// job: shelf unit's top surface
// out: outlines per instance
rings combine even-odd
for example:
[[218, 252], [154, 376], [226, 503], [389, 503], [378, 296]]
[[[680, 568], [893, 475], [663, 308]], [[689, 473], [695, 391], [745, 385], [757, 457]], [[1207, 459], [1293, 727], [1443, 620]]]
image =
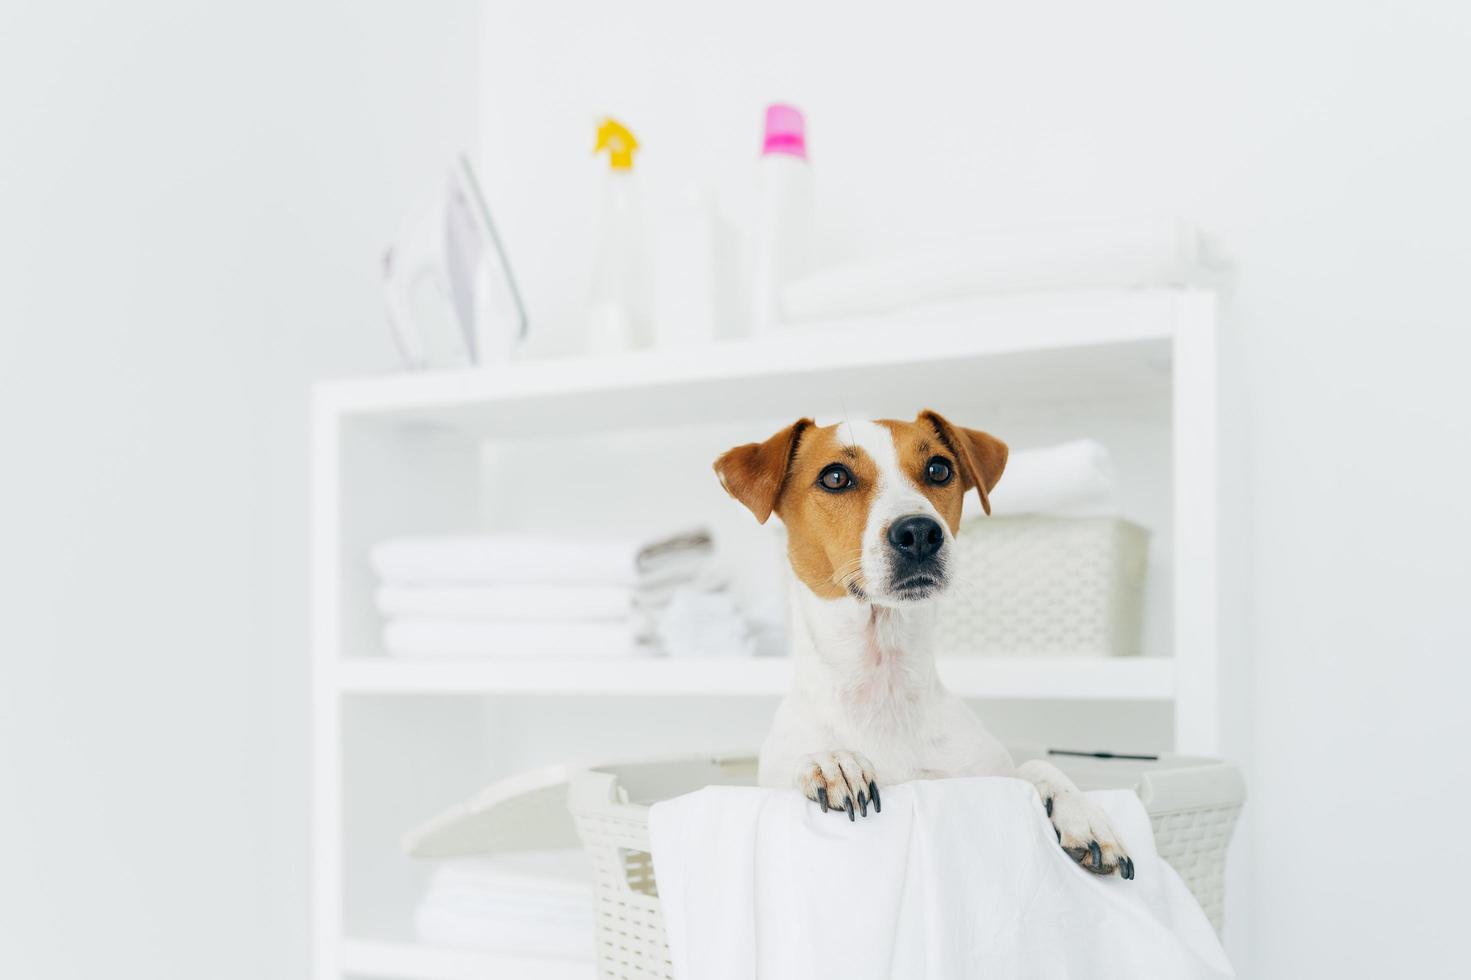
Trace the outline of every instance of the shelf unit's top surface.
[[[347, 694], [519, 694], [626, 695], [630, 694], [780, 696], [790, 687], [791, 665], [789, 658], [642, 658], [575, 660], [545, 658], [410, 660], [377, 657], [346, 659], [337, 664], [337, 688]], [[951, 656], [938, 658], [940, 678], [959, 696], [976, 699], [1099, 700], [1165, 701], [1174, 697], [1175, 665], [1170, 658], [1049, 657], [1045, 656]]]
[[317, 410], [354, 420], [425, 423], [487, 436], [524, 436], [575, 428], [585, 431], [719, 422], [745, 418], [851, 411], [874, 415], [908, 412], [940, 393], [967, 392], [971, 400], [1008, 405], [1168, 395], [1170, 340], [1177, 329], [1179, 289], [1156, 289], [1001, 297], [906, 317], [796, 329], [772, 338], [607, 356], [523, 361], [481, 368], [413, 373], [325, 382], [316, 387]]

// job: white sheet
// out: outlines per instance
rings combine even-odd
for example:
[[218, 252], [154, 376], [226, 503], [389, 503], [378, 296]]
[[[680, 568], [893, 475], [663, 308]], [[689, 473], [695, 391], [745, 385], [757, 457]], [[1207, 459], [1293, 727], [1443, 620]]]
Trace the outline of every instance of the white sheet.
[[376, 591], [375, 604], [381, 613], [388, 618], [432, 618], [458, 620], [553, 621], [627, 621], [633, 611], [632, 590], [625, 586], [519, 586], [385, 585]]
[[390, 655], [405, 657], [521, 657], [527, 656], [606, 657], [630, 656], [638, 652], [631, 623], [527, 623], [486, 621], [455, 621], [404, 619], [390, 621], [384, 628], [384, 646]]
[[653, 806], [649, 819], [653, 857], [676, 978], [683, 980], [783, 980], [794, 977], [838, 976], [847, 979], [963, 980], [975, 977], [1024, 977], [1030, 980], [1131, 980], [1157, 978], [1212, 980], [1233, 975], [1215, 934], [1181, 880], [1155, 853], [1147, 814], [1135, 795], [1124, 790], [1089, 794], [1104, 806], [1136, 863], [1136, 880], [1094, 877], [1063, 854], [1032, 786], [1018, 779], [927, 780], [883, 789], [883, 813], [851, 823], [843, 816], [823, 813], [795, 792], [718, 786]]

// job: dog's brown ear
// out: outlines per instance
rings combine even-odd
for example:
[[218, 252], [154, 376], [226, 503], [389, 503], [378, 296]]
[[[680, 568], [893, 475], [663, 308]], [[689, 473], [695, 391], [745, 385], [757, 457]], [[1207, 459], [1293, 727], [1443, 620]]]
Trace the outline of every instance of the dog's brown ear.
[[814, 423], [804, 417], [761, 443], [751, 443], [736, 447], [722, 454], [714, 463], [714, 469], [726, 491], [750, 510], [760, 523], [764, 524], [775, 508], [787, 475], [789, 465], [803, 432]]
[[976, 488], [986, 515], [991, 513], [989, 494], [1001, 477], [1008, 457], [1007, 444], [984, 432], [953, 425], [935, 411], [925, 409], [916, 420], [929, 423], [935, 430], [939, 437], [956, 456], [966, 489]]

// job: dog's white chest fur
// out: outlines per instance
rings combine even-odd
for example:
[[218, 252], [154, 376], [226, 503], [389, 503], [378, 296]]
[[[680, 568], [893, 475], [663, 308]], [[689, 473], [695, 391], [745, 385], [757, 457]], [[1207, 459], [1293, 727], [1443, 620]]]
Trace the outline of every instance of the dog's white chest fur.
[[781, 707], [761, 755], [762, 781], [770, 785], [787, 785], [799, 758], [839, 744], [865, 756], [874, 764], [880, 781], [887, 784], [932, 776], [975, 775], [1010, 775], [1014, 767], [1004, 748], [985, 731], [974, 714], [939, 682], [929, 646], [934, 614], [932, 603], [908, 608], [881, 608], [850, 599], [820, 599], [799, 582], [792, 585], [794, 685]]

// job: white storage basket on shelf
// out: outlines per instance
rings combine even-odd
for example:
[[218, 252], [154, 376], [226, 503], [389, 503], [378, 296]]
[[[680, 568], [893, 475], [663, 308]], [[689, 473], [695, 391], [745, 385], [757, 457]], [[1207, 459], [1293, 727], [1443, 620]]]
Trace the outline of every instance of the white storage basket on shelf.
[[[643, 980], [673, 977], [651, 860], [647, 821], [650, 804], [712, 785], [747, 785], [755, 782], [756, 762], [751, 756], [687, 758], [602, 767], [573, 774], [567, 797], [572, 816], [593, 864], [599, 976], [607, 980]], [[1144, 760], [1053, 755], [1046, 756], [1085, 789], [1131, 788], [1140, 796], [1151, 818], [1158, 851], [1182, 877], [1219, 933], [1221, 926], [1225, 853], [1246, 795], [1238, 768], [1217, 760], [1180, 756]], [[1016, 761], [1047, 755], [1038, 750], [1012, 748]]]
[[1139, 649], [1150, 532], [1140, 526], [1116, 517], [999, 516], [965, 521], [956, 540], [954, 585], [941, 601], [936, 648], [948, 654], [1133, 656]]

